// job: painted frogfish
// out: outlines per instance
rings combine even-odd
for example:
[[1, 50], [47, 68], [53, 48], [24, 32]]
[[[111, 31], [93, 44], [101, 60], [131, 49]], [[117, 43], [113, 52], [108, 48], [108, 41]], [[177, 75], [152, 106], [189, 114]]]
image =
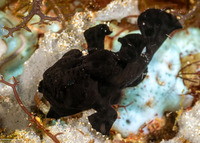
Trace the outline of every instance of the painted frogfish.
[[127, 87], [132, 87], [136, 86], [144, 79], [147, 72], [147, 66], [151, 60], [154, 54], [166, 39], [171, 32], [182, 27], [176, 17], [159, 9], [148, 9], [138, 17], [138, 24], [141, 34], [129, 34], [118, 39], [121, 44], [121, 48], [118, 52], [114, 52], [104, 49], [104, 38], [111, 33], [108, 26], [104, 24], [100, 24], [85, 31], [84, 34], [88, 47], [88, 53], [85, 57], [79, 49], [73, 49], [66, 53], [52, 66], [44, 72], [43, 79], [40, 83], [38, 88], [39, 90], [49, 102], [51, 106], [50, 110], [47, 115], [48, 118], [53, 118], [57, 119], [61, 117], [71, 115], [90, 109], [96, 110], [96, 112], [88, 117], [90, 123], [95, 130], [109, 136], [110, 129], [117, 118], [117, 113], [112, 105], [119, 104], [122, 97], [121, 90]]

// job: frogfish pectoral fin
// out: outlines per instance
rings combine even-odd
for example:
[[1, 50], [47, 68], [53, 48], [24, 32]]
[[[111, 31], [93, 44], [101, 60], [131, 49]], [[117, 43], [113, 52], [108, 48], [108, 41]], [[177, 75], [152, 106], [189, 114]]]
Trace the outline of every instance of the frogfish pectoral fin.
[[111, 107], [106, 110], [97, 112], [98, 113], [92, 114], [92, 115], [88, 117], [90, 124], [91, 122], [92, 128], [93, 128], [97, 131], [103, 134], [104, 135], [110, 136], [109, 135], [109, 133], [112, 126], [114, 122], [117, 118], [117, 112]]

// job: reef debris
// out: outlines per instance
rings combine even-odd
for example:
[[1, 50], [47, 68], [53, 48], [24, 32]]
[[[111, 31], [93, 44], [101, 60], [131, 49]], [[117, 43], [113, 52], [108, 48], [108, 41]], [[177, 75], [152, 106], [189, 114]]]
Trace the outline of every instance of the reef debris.
[[32, 7], [28, 15], [29, 16], [23, 17], [23, 20], [20, 24], [13, 28], [10, 28], [6, 26], [4, 26], [4, 29], [8, 30], [9, 33], [3, 37], [7, 37], [6, 38], [10, 36], [14, 37], [13, 36], [13, 33], [16, 31], [20, 30], [22, 28], [30, 32], [32, 31], [28, 28], [27, 24], [34, 15], [38, 15], [40, 18], [40, 22], [37, 24], [41, 24], [45, 21], [44, 20], [56, 21], [60, 21], [60, 17], [51, 17], [44, 15], [41, 11], [42, 0], [33, 0]]
[[0, 82], [5, 84], [11, 87], [14, 93], [16, 99], [18, 103], [21, 108], [30, 118], [29, 120], [31, 121], [31, 126], [34, 122], [36, 125], [36, 126], [46, 133], [55, 143], [60, 143], [60, 142], [57, 138], [56, 136], [60, 134], [61, 134], [63, 133], [59, 133], [55, 135], [54, 135], [48, 130], [38, 121], [37, 117], [34, 116], [34, 114], [29, 112], [20, 99], [17, 91], [16, 86], [18, 85], [18, 81], [14, 78], [16, 77], [13, 77], [14, 81], [14, 83], [10, 83], [4, 80], [3, 77], [1, 77]]

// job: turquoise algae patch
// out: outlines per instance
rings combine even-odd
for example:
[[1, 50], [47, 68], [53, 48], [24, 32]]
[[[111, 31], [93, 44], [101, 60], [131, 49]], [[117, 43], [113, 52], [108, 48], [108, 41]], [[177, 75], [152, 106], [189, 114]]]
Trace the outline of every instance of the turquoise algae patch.
[[[125, 137], [132, 133], [137, 134], [139, 128], [145, 123], [147, 123], [156, 118], [162, 117], [165, 111], [175, 111], [180, 109], [181, 94], [187, 92], [187, 90], [183, 83], [183, 79], [176, 77], [179, 71], [181, 66], [180, 57], [186, 56], [190, 54], [195, 54], [200, 52], [200, 29], [194, 28], [189, 28], [188, 31], [182, 31], [174, 35], [172, 39], [168, 38], [156, 53], [148, 66], [148, 73], [145, 79], [136, 87], [128, 88], [123, 90], [124, 94], [123, 99], [119, 105], [127, 105], [132, 102], [134, 103], [126, 107], [127, 111], [122, 108], [118, 108], [120, 119], [117, 119], [113, 126], [113, 129], [121, 133]], [[185, 108], [191, 105], [192, 99], [193, 99], [191, 95], [184, 96], [184, 101], [183, 105]]]
[[[25, 31], [27, 30], [22, 30], [13, 34], [13, 37], [4, 38], [3, 36], [7, 34], [8, 32], [7, 30], [3, 29], [4, 26], [11, 27], [13, 27], [18, 24], [19, 20], [18, 20], [8, 12], [7, 13], [1, 12], [0, 13], [0, 40], [3, 41], [6, 46], [6, 51], [2, 55], [0, 58], [0, 72], [4, 77], [7, 80], [11, 78], [12, 76], [16, 76], [15, 77], [22, 74], [23, 70], [23, 65], [26, 60], [32, 55], [36, 48], [37, 40], [37, 33], [33, 31], [31, 32]], [[3, 45], [1, 44], [0, 44], [1, 47]]]

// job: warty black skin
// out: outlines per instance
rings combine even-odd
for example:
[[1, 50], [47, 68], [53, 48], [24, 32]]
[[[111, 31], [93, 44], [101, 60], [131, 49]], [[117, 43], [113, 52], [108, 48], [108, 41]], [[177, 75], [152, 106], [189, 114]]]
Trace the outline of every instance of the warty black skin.
[[117, 118], [117, 113], [111, 106], [115, 104], [118, 104], [121, 99], [121, 90], [124, 88], [138, 85], [144, 78], [147, 71], [147, 66], [154, 54], [171, 32], [182, 27], [176, 17], [163, 11], [156, 9], [149, 9], [141, 14], [138, 19], [138, 24], [141, 34], [130, 34], [118, 39], [118, 40], [122, 45], [120, 51], [115, 53], [104, 49], [104, 40], [105, 36], [111, 33], [107, 25], [101, 24], [91, 28], [85, 31], [84, 35], [88, 45], [89, 54], [84, 57], [78, 49], [74, 49], [68, 52], [43, 74], [43, 79], [40, 83], [38, 89], [51, 104], [51, 108], [47, 115], [48, 118], [58, 118], [75, 114], [79, 112], [93, 108], [97, 111], [97, 112], [88, 117], [89, 121], [93, 128], [105, 135], [109, 135], [110, 130], [114, 122]]

